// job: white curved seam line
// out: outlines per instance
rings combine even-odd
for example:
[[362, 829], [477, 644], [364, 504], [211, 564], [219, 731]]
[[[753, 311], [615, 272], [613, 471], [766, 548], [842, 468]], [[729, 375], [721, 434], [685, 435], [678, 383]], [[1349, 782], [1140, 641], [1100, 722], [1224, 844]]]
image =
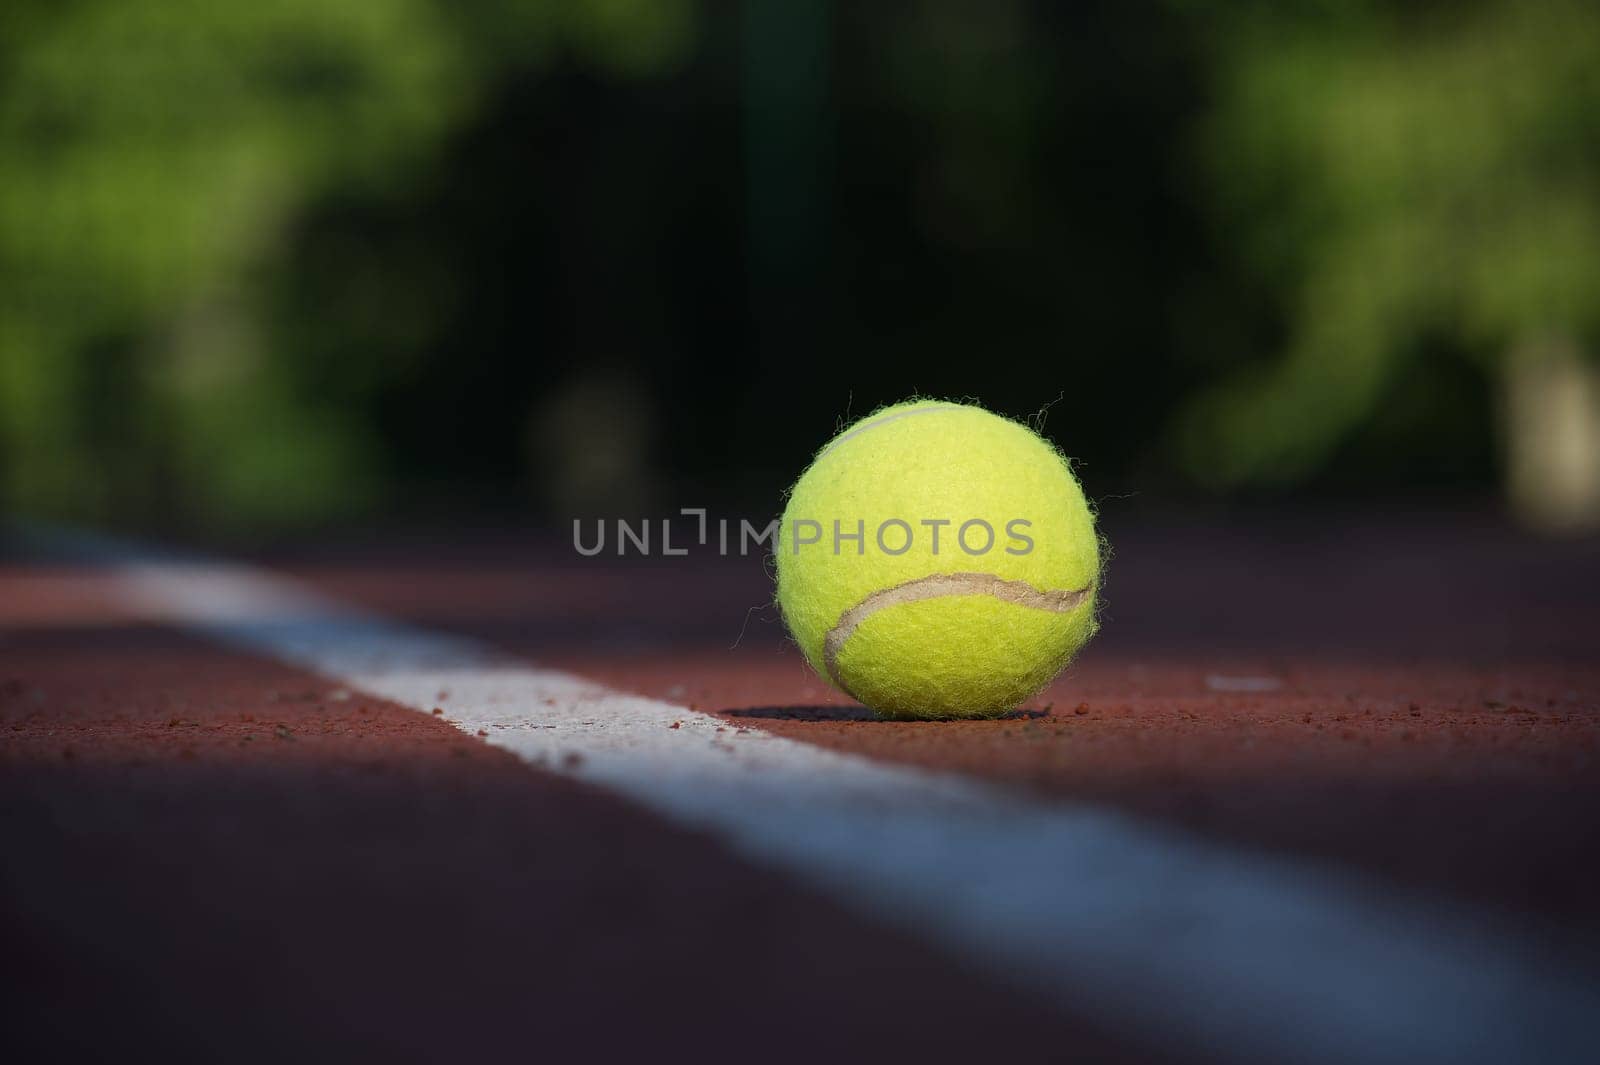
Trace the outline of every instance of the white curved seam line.
[[899, 412], [861, 424], [830, 441], [817, 455], [815, 459], [820, 459], [830, 451], [842, 443], [867, 431], [898, 420], [916, 415], [974, 409], [958, 404], [947, 404], [938, 406], [923, 407]]
[[1065, 614], [1081, 605], [1090, 593], [1092, 585], [1073, 590], [1041, 591], [1024, 581], [1003, 579], [992, 574], [976, 573], [949, 573], [929, 575], [874, 592], [841, 615], [839, 621], [826, 635], [824, 641], [824, 663], [829, 676], [840, 689], [852, 695], [839, 673], [837, 659], [843, 647], [858, 627], [876, 612], [890, 607], [944, 597], [981, 595], [1029, 608]]

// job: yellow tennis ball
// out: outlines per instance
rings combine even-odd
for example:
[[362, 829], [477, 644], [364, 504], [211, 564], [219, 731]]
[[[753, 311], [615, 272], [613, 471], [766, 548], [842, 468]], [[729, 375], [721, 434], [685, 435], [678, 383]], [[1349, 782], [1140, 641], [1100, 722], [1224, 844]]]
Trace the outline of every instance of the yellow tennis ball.
[[913, 400], [878, 411], [845, 429], [821, 450], [791, 490], [775, 547], [778, 601], [789, 630], [812, 666], [841, 690], [885, 717], [942, 719], [997, 716], [1012, 709], [1050, 683], [1094, 632], [1100, 554], [1092, 513], [1064, 457], [1030, 429], [970, 404]]

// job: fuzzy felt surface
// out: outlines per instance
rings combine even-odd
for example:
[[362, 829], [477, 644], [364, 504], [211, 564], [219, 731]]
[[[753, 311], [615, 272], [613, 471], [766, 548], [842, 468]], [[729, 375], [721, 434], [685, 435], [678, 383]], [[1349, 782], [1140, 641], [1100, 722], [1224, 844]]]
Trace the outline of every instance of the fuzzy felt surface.
[[[975, 406], [926, 399], [882, 409], [847, 428], [825, 447], [791, 490], [775, 552], [778, 600], [792, 635], [814, 669], [883, 716], [921, 718], [980, 717], [1005, 713], [1045, 686], [1093, 633], [1100, 553], [1091, 510], [1064, 457], [1032, 430]], [[921, 588], [921, 594], [884, 594]]]

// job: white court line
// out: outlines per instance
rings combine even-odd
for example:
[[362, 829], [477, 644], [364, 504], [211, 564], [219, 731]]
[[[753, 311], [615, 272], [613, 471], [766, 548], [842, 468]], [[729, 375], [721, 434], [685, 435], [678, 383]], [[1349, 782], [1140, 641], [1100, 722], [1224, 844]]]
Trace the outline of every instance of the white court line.
[[885, 765], [751, 730], [741, 734], [714, 717], [500, 657], [469, 641], [401, 627], [321, 598], [297, 585], [239, 567], [127, 560], [119, 583], [127, 599], [149, 614], [426, 713], [446, 688], [452, 723], [534, 763], [621, 794], [660, 814], [710, 831], [746, 857], [797, 876], [876, 920], [911, 929], [1137, 1039], [1245, 1060], [1315, 1063], [1560, 1062], [1587, 1057], [1600, 1003], [1593, 977], [1502, 931], [1472, 910], [1389, 900], [1369, 885], [1295, 862], [1235, 851], [1093, 807], [1049, 803], [950, 775]]

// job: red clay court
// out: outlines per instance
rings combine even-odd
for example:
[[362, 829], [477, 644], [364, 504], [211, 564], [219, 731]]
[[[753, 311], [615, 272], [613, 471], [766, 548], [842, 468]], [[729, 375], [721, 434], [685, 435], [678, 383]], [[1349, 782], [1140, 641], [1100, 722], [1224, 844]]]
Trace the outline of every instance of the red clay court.
[[0, 584], [0, 743], [6, 1038], [24, 1060], [452, 1060], [650, 1055], [672, 1046], [710, 1060], [804, 1060], [874, 1053], [910, 1060], [1577, 1061], [1587, 1056], [1600, 993], [1600, 658], [1600, 557], [1593, 544], [1532, 541], [1469, 514], [1116, 527], [1103, 632], [1055, 686], [1005, 721], [881, 723], [812, 675], [782, 633], [761, 558], [583, 559], [559, 540], [436, 531], [281, 547], [251, 560], [189, 559], [33, 531], [11, 539]]

